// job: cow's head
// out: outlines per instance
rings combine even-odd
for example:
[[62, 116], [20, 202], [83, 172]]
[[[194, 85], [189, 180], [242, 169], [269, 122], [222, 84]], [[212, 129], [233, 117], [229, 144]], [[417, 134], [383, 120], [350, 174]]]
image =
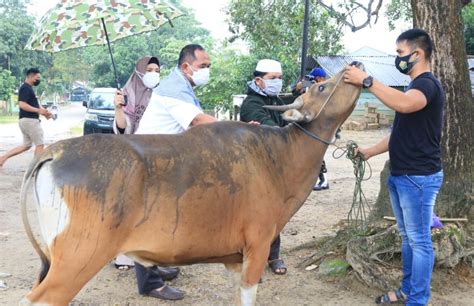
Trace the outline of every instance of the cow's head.
[[[265, 108], [274, 110], [285, 111], [282, 115], [283, 119], [290, 122], [297, 122], [308, 123], [314, 120], [329, 123], [340, 125], [346, 120], [354, 108], [361, 91], [361, 87], [344, 82], [343, 77], [344, 69], [329, 80], [315, 84], [309, 88], [307, 92], [299, 97], [291, 105], [277, 106], [265, 106]], [[354, 62], [352, 64], [364, 70], [362, 63]]]

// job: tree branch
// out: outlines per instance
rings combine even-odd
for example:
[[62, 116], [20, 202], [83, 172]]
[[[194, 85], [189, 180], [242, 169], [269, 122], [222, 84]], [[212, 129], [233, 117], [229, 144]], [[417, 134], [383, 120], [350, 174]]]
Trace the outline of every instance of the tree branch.
[[[374, 15], [375, 17], [374, 25], [378, 20], [378, 15], [384, 0], [378, 0], [376, 8], [372, 11], [372, 6], [375, 0], [370, 0], [366, 6], [356, 1], [352, 1], [350, 2], [356, 6], [350, 10], [346, 15], [338, 11], [331, 5], [330, 6], [326, 4], [321, 0], [317, 0], [316, 4], [319, 4], [338, 20], [341, 23], [349, 27], [353, 33], [371, 24], [371, 21]], [[366, 21], [357, 26], [353, 20], [353, 15], [359, 8], [367, 13], [367, 17]], [[350, 21], [348, 20], [350, 17]], [[346, 17], [349, 16], [349, 18]]]

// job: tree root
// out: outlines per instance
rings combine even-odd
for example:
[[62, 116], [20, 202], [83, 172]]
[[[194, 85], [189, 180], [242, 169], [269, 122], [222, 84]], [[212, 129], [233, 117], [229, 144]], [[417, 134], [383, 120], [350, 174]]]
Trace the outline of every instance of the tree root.
[[[383, 290], [389, 290], [399, 285], [402, 276], [401, 267], [401, 240], [396, 226], [386, 221], [380, 221], [369, 225], [369, 232], [367, 236], [354, 236], [350, 227], [343, 228], [337, 232], [336, 236], [330, 239], [325, 237], [313, 243], [316, 247], [316, 252], [297, 265], [301, 268], [320, 263], [324, 258], [330, 255], [345, 255], [346, 259], [356, 273], [357, 278], [368, 285]], [[435, 254], [435, 267], [453, 269], [461, 262], [468, 263], [473, 270], [474, 264], [474, 239], [465, 236], [465, 231], [461, 224], [450, 223], [441, 228], [432, 230], [432, 237]], [[306, 243], [304, 247], [309, 247], [312, 243]]]

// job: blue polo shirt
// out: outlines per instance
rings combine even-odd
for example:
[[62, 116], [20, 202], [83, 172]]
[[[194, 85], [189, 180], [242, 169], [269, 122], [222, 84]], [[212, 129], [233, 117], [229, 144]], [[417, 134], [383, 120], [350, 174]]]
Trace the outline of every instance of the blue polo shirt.
[[195, 95], [194, 91], [189, 81], [185, 77], [182, 72], [177, 66], [166, 78], [162, 80], [158, 86], [154, 91], [154, 94], [161, 96], [172, 98], [191, 103], [198, 107], [198, 108], [202, 109], [200, 102]]

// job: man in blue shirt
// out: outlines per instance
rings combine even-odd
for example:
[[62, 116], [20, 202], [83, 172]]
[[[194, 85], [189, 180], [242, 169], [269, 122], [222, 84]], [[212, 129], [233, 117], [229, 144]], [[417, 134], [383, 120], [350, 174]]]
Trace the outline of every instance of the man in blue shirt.
[[197, 98], [192, 87], [205, 85], [209, 80], [209, 69], [211, 62], [208, 53], [199, 45], [192, 44], [184, 47], [180, 54], [178, 65], [159, 85], [154, 91], [138, 127], [136, 134], [174, 134], [183, 132], [190, 127], [196, 125], [215, 122], [215, 118], [204, 113], [201, 108], [200, 102]]
[[390, 156], [391, 174], [388, 180], [388, 187], [393, 211], [402, 240], [402, 264], [403, 276], [401, 288], [387, 293], [375, 299], [378, 304], [403, 303], [407, 305], [427, 305], [430, 295], [430, 285], [434, 259], [430, 228], [435, 201], [443, 179], [440, 142], [443, 122], [444, 93], [441, 84], [431, 71], [430, 62], [432, 43], [428, 34], [420, 29], [412, 29], [401, 34], [397, 40], [397, 56], [395, 64], [400, 72], [409, 75], [412, 81], [404, 93], [384, 85], [356, 67], [347, 67], [344, 77], [345, 82], [364, 86], [387, 106], [396, 111], [393, 127], [390, 135], [372, 147], [359, 149], [366, 160], [371, 157], [388, 151]]

